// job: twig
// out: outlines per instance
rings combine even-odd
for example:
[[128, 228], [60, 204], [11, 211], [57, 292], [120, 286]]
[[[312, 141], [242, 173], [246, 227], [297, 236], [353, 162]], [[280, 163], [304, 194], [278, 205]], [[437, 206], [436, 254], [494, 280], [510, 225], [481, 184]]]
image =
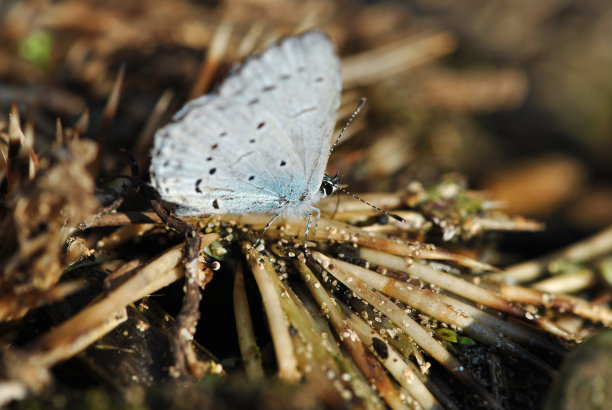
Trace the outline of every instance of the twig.
[[243, 266], [239, 264], [236, 269], [233, 294], [234, 312], [239, 345], [246, 375], [250, 382], [257, 382], [264, 380], [264, 374], [261, 359], [261, 354], [256, 342], [253, 326], [244, 283]]
[[560, 251], [529, 261], [508, 268], [503, 272], [486, 275], [487, 277], [494, 280], [511, 284], [531, 281], [536, 279], [544, 274], [552, 262], [559, 260], [570, 262], [580, 262], [589, 260], [612, 252], [612, 226], [582, 241], [575, 243], [568, 247]]
[[276, 291], [274, 282], [270, 278], [268, 272], [275, 275], [274, 271], [266, 257], [262, 256], [252, 247], [250, 243], [243, 241], [241, 245], [248, 263], [258, 285], [266, 311], [272, 336], [279, 369], [279, 378], [288, 382], [297, 382], [301, 378], [301, 374], [298, 368], [298, 361], [294, 351], [289, 330], [288, 322], [282, 308], [278, 293]]

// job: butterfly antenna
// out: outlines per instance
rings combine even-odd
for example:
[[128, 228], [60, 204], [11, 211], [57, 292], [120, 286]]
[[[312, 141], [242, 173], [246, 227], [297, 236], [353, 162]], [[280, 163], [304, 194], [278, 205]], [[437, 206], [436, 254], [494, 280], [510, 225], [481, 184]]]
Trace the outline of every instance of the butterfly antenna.
[[366, 201], [352, 193], [344, 189], [344, 188], [339, 187], [336, 189], [356, 199], [365, 204], [382, 213], [391, 217], [400, 222], [405, 223], [407, 222], [403, 218], [398, 215], [389, 212], [372, 204], [367, 201]]
[[336, 140], [330, 150], [330, 156], [333, 151], [344, 133], [353, 120], [359, 113], [362, 109], [365, 104], [366, 100], [366, 98], [362, 98], [358, 104], [356, 108], [339, 134]]

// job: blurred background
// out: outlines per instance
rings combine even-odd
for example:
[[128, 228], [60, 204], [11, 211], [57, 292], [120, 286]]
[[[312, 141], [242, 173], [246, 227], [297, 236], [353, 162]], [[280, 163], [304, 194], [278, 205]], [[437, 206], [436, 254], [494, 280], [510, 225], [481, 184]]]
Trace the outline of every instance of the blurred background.
[[[113, 175], [126, 167], [117, 148], [126, 148], [135, 154], [145, 176], [152, 135], [185, 101], [213, 89], [232, 64], [281, 36], [316, 27], [325, 30], [335, 43], [343, 60], [344, 91], [339, 121], [351, 113], [361, 97], [367, 97], [366, 107], [330, 160], [329, 172], [339, 171], [353, 192], [402, 190], [414, 179], [428, 186], [450, 172], [464, 176], [469, 187], [486, 191], [490, 198], [504, 202], [506, 211], [540, 220], [548, 224], [545, 232], [505, 235], [501, 246], [527, 257], [551, 251], [612, 224], [612, 8], [611, 2], [593, 0], [431, 1], [302, 1], [268, 0], [195, 1], [177, 0], [86, 1], [4, 0], [0, 2], [0, 128], [6, 129], [11, 103], [17, 103], [22, 117], [34, 124], [37, 152], [43, 152], [54, 140], [56, 120], [72, 126], [86, 113], [90, 118], [86, 137], [98, 140], [102, 150], [99, 175]], [[114, 86], [120, 85], [118, 99], [110, 98]]]

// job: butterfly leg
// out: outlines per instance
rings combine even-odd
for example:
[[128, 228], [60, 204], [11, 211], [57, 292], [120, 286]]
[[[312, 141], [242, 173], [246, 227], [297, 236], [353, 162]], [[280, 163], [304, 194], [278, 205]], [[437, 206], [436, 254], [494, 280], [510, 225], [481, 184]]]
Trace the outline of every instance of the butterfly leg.
[[315, 225], [314, 232], [316, 233], [318, 229], [318, 225], [320, 218], [321, 213], [319, 209], [313, 207], [312, 210], [315, 215], [316, 213]]
[[306, 214], [308, 215], [307, 227], [306, 225], [305, 236], [304, 249], [306, 254], [308, 254], [307, 247], [308, 235], [312, 222], [313, 218], [316, 214], [315, 225], [315, 233], [316, 233], [320, 216], [320, 210], [316, 208], [312, 207], [310, 213]]
[[281, 214], [275, 214], [267, 224], [264, 228], [260, 235], [253, 246], [255, 248], [257, 247], [259, 243], [262, 239], [264, 234], [271, 225], [280, 215]]
[[312, 212], [308, 214], [308, 219], [305, 231], [304, 247], [304, 251], [307, 256], [308, 254], [307, 243], [308, 239], [308, 235], [311, 225], [313, 218], [313, 212]]

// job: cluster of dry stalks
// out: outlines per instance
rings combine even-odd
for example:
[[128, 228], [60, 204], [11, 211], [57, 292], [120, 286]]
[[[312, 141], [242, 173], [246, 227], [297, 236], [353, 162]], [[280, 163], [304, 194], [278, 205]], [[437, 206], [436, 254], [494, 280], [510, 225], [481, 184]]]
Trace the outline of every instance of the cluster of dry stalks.
[[[265, 216], [226, 217], [193, 222], [202, 238], [200, 257], [200, 283], [208, 283], [221, 265], [235, 274], [234, 313], [242, 361], [248, 381], [261, 382], [269, 370], [264, 368], [249, 309], [242, 264], [246, 261], [261, 296], [274, 350], [277, 378], [290, 383], [305, 381], [323, 402], [378, 408], [384, 403], [393, 408], [455, 408], [453, 393], [430, 377], [432, 360], [467, 388], [475, 405], [500, 408], [507, 392], [496, 395], [482, 385], [492, 383], [473, 373], [474, 361], [490, 367], [490, 355], [513, 357], [517, 363], [548, 377], [554, 376], [554, 358], [565, 354], [557, 339], [571, 343], [582, 338], [543, 314], [557, 309], [605, 325], [612, 323], [612, 311], [587, 301], [493, 281], [513, 275], [520, 267], [504, 272], [470, 258], [430, 244], [409, 240], [437, 227], [446, 239], [455, 235], [469, 237], [489, 229], [534, 229], [538, 225], [487, 210], [487, 201], [447, 181], [429, 192], [414, 184], [407, 192], [366, 196], [405, 218], [407, 223], [382, 221], [371, 209], [345, 198], [335, 205], [332, 197], [320, 205], [325, 215], [310, 238], [310, 255], [302, 254], [303, 221], [287, 221], [267, 231], [264, 244], [253, 250], [251, 229], [260, 231], [268, 220]], [[0, 311], [5, 325], [17, 329], [28, 324], [19, 322], [32, 311], [87, 287], [86, 268], [77, 279], [64, 279], [80, 267], [97, 264], [110, 273], [105, 279], [106, 288], [88, 297], [89, 302], [68, 319], [21, 346], [4, 349], [3, 402], [24, 397], [29, 392], [42, 392], [51, 380], [51, 368], [89, 348], [135, 314], [129, 307], [181, 278], [184, 271], [183, 244], [173, 245], [150, 260], [129, 259], [130, 243], [160, 232], [160, 219], [152, 212], [116, 212], [115, 206], [99, 208], [89, 167], [95, 160], [96, 144], [79, 138], [78, 127], [63, 129], [58, 125], [56, 142], [49, 154], [39, 157], [32, 148], [33, 132], [27, 126], [22, 130], [16, 110], [12, 112], [4, 138], [5, 142], [3, 176], [4, 201], [0, 258], [3, 266]], [[207, 351], [197, 348], [183, 372], [166, 358], [166, 377], [182, 378], [223, 372], [222, 367]], [[139, 318], [126, 331], [147, 335], [152, 323]], [[491, 347], [496, 353], [486, 353], [471, 346]], [[136, 372], [132, 377], [146, 384], [156, 380], [146, 380]], [[115, 195], [120, 204], [130, 190]], [[174, 338], [167, 325], [163, 338]], [[217, 333], [223, 338], [222, 329], [205, 329]]]
[[[502, 270], [482, 261], [492, 247], [491, 232], [540, 230], [543, 226], [531, 220], [503, 215], [496, 203], [467, 188], [460, 177], [450, 177], [428, 188], [405, 179], [412, 159], [427, 172], [430, 158], [419, 160], [404, 131], [388, 128], [366, 153], [354, 149], [332, 168], [362, 162], [357, 170], [368, 177], [397, 174], [401, 189], [393, 193], [369, 193], [361, 197], [402, 217], [407, 223], [398, 223], [352, 199], [331, 197], [318, 204], [323, 214], [317, 230], [309, 235], [309, 256], [302, 252], [304, 221], [282, 221], [268, 230], [260, 247], [251, 246], [269, 217], [246, 215], [188, 221], [201, 240], [194, 277], [202, 289], [204, 309], [216, 300], [209, 291], [215, 280], [230, 277], [234, 289], [219, 297], [233, 301], [233, 308], [217, 308], [223, 327], [201, 325], [192, 344], [193, 326], [178, 328], [161, 299], [171, 299], [185, 272], [184, 240], [150, 209], [136, 171], [129, 175], [120, 154], [110, 153], [113, 124], [122, 123], [121, 98], [127, 98], [125, 68], [116, 69], [133, 48], [148, 50], [167, 47], [206, 48], [206, 58], [198, 68], [191, 59], [143, 53], [144, 67], [164, 67], [163, 75], [184, 81], [186, 66], [197, 79], [184, 86], [193, 97], [207, 91], [227, 65], [277, 37], [254, 15], [285, 22], [284, 34], [312, 26], [336, 10], [329, 1], [307, 1], [298, 12], [277, 1], [250, 1], [247, 8], [228, 3], [211, 13], [188, 2], [150, 1], [109, 9], [94, 2], [57, 2], [44, 9], [38, 2], [18, 2], [8, 10], [14, 18], [1, 27], [1, 37], [10, 41], [29, 36], [32, 27], [84, 34], [75, 41], [70, 35], [57, 36], [56, 48], [65, 50], [62, 64], [96, 96], [108, 96], [98, 124], [92, 128], [83, 97], [54, 86], [45, 90], [41, 105], [55, 114], [81, 115], [72, 127], [57, 121], [51, 143], [37, 151], [33, 122], [20, 120], [16, 105], [0, 124], [0, 403], [27, 399], [50, 403], [63, 393], [63, 401], [84, 404], [62, 389], [79, 377], [119, 392], [128, 405], [153, 407], [161, 386], [171, 386], [163, 399], [176, 405], [191, 401], [203, 407], [224, 404], [211, 388], [197, 395], [192, 389], [200, 378], [217, 374], [219, 384], [240, 374], [260, 391], [268, 409], [294, 385], [287, 407], [440, 408], [520, 408], [540, 401], [560, 362], [574, 344], [612, 324], [608, 301], [567, 295], [594, 289], [612, 254], [612, 234], [609, 230], [548, 256]], [[465, 73], [434, 65], [373, 94], [374, 112], [385, 118], [412, 116], [414, 135], [423, 127], [431, 127], [431, 152], [441, 161], [455, 166], [463, 155], [452, 147], [469, 146], [473, 128], [465, 119], [447, 120], [438, 111], [464, 115], [514, 107], [524, 100], [528, 86], [525, 72], [512, 68], [483, 68]], [[405, 16], [398, 5], [366, 10], [344, 10], [351, 21], [330, 21], [326, 27], [339, 44], [350, 41], [349, 24], [365, 43], [359, 52], [342, 60], [344, 88], [340, 117], [348, 116], [366, 87], [446, 56], [457, 48], [457, 37], [433, 22]], [[144, 170], [153, 133], [176, 103], [173, 92], [155, 84], [157, 102], [131, 146], [136, 161]], [[27, 84], [45, 79], [43, 74], [0, 47], [0, 73]], [[218, 345], [236, 346], [234, 356], [217, 358], [198, 342], [206, 339]], [[2, 86], [0, 104], [9, 96], [18, 103], [33, 104], [32, 94]], [[544, 5], [523, 24], [530, 27], [548, 15]], [[358, 138], [368, 121], [360, 118], [346, 134]], [[495, 41], [512, 46], [517, 39], [495, 34]], [[45, 125], [45, 116], [35, 109], [33, 119]], [[272, 380], [285, 382], [280, 390], [267, 384]], [[244, 388], [234, 386], [232, 392], [249, 397]], [[144, 111], [132, 100], [130, 113]], [[395, 106], [411, 94], [410, 105]], [[193, 324], [198, 315], [192, 310], [188, 321]], [[151, 72], [143, 71], [133, 87]], [[483, 29], [492, 29], [485, 17]]]

